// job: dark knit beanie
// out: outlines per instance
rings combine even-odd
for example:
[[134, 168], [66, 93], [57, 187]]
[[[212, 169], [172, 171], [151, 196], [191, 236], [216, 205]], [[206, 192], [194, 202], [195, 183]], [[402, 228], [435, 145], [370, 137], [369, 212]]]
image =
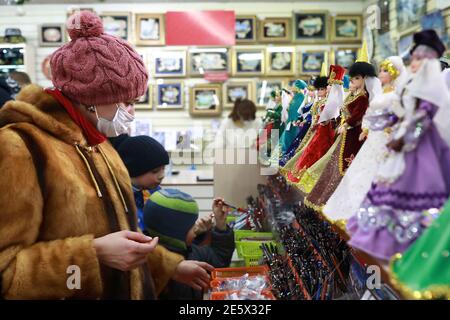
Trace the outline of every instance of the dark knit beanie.
[[118, 152], [128, 170], [130, 177], [136, 177], [142, 175], [161, 166], [169, 164], [169, 155], [162, 145], [154, 139], [148, 136], [136, 136], [134, 137], [130, 137], [121, 142], [117, 149]]
[[186, 236], [195, 223], [198, 217], [199, 209], [197, 203], [191, 196], [176, 189], [161, 189], [151, 195], [144, 208], [144, 217], [145, 233], [150, 236], [155, 237], [159, 237], [159, 243], [172, 251], [181, 252], [186, 249]]

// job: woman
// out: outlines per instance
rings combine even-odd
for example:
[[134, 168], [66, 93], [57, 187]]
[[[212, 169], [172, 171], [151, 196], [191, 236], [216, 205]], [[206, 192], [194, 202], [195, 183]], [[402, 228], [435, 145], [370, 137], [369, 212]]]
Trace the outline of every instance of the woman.
[[388, 58], [381, 63], [378, 77], [383, 85], [383, 93], [374, 98], [369, 104], [369, 108], [364, 117], [362, 125], [363, 131], [359, 138], [361, 140], [366, 140], [344, 176], [338, 187], [326, 204], [323, 211], [327, 216], [333, 220], [347, 220], [358, 209], [365, 196], [369, 190], [380, 161], [385, 152], [385, 148], [388, 138], [388, 134], [384, 129], [390, 128], [395, 122], [397, 117], [392, 110], [393, 102], [396, 98], [395, 88], [399, 88], [405, 81], [407, 74], [401, 58], [393, 56]]
[[[43, 90], [35, 85], [28, 86], [19, 93], [17, 100], [6, 103], [0, 112], [0, 169], [2, 173], [0, 180], [0, 253], [1, 297], [12, 299], [153, 299], [171, 279], [197, 286], [206, 283], [208, 278], [202, 267], [210, 266], [183, 261], [182, 257], [157, 246], [158, 238], [153, 239], [137, 232], [136, 209], [131, 188], [131, 182], [125, 167], [113, 148], [106, 140], [106, 136], [115, 136], [126, 132], [133, 118], [130, 113], [133, 102], [146, 91], [148, 77], [142, 59], [128, 43], [115, 37], [104, 34], [101, 19], [92, 12], [79, 12], [67, 20], [67, 29], [72, 40], [55, 51], [51, 59], [52, 80], [56, 88]], [[79, 271], [79, 288], [73, 291], [68, 284], [68, 272], [74, 268]]]
[[226, 119], [222, 122], [216, 137], [216, 147], [221, 148], [252, 148], [256, 146], [256, 139], [259, 131], [262, 127], [262, 120], [256, 117], [256, 106], [251, 100], [245, 99], [238, 99], [234, 104], [232, 111]]
[[392, 133], [391, 140], [387, 145], [389, 152], [380, 166], [372, 186], [360, 208], [349, 221], [348, 228], [351, 234], [350, 244], [354, 247], [366, 252], [383, 261], [388, 261], [394, 254], [403, 252], [411, 245], [429, 223], [429, 219], [441, 209], [450, 195], [450, 147], [444, 139], [450, 140], [449, 127], [449, 114], [450, 96], [440, 69], [439, 58], [446, 49], [434, 30], [425, 30], [414, 35], [415, 44], [411, 52], [412, 58], [410, 68], [412, 76], [401, 93], [400, 102], [405, 111], [404, 117]]

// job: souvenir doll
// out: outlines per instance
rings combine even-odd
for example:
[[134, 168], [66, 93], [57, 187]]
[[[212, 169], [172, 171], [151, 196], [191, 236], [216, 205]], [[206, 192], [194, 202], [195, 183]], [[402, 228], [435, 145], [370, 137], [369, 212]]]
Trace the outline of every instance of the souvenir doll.
[[314, 137], [317, 131], [316, 127], [318, 123], [321, 109], [325, 104], [328, 91], [328, 85], [327, 80], [329, 79], [325, 76], [318, 76], [314, 81], [314, 87], [316, 90], [316, 97], [312, 107], [310, 111], [311, 123], [304, 137], [300, 143], [296, 151], [294, 156], [282, 167], [281, 172], [286, 178], [289, 183], [295, 183], [290, 178], [298, 160], [302, 155], [304, 151]]
[[[347, 85], [349, 81], [348, 77], [344, 75], [345, 70], [342, 66], [333, 66], [333, 70], [330, 74], [330, 78], [328, 82], [331, 86], [331, 87], [324, 110], [320, 115], [319, 122], [324, 123], [330, 122], [333, 124], [333, 128], [336, 128], [336, 122], [338, 119], [340, 110], [344, 102], [345, 90], [345, 82], [344, 81], [347, 77]], [[323, 156], [311, 166], [307, 168], [296, 185], [302, 192], [306, 194], [310, 193], [312, 189], [318, 180], [326, 167], [336, 149], [340, 144], [341, 136], [338, 134], [333, 144]]]
[[[337, 132], [340, 136], [339, 144], [334, 151], [320, 177], [312, 190], [305, 200], [305, 204], [317, 210], [321, 210], [324, 205], [335, 190], [340, 182], [346, 170], [350, 165], [364, 142], [359, 140], [362, 131], [361, 127], [363, 117], [369, 105], [369, 97], [373, 98], [376, 93], [381, 93], [381, 85], [375, 73], [373, 66], [367, 62], [368, 60], [366, 45], [364, 45], [358, 60], [349, 68], [350, 82], [350, 93], [346, 98], [340, 112], [340, 125]], [[379, 90], [374, 89], [378, 86]]]
[[[296, 163], [292, 171], [288, 174], [288, 178], [291, 182], [298, 183], [305, 171], [325, 155], [335, 141], [335, 131], [334, 124], [332, 120], [339, 115], [339, 105], [342, 104], [343, 97], [342, 80], [346, 70], [340, 66], [331, 65], [330, 68], [330, 76], [329, 81], [327, 78], [327, 85], [332, 82], [341, 82], [336, 86], [340, 87], [341, 92], [340, 97], [340, 101], [336, 101], [328, 97], [327, 101], [320, 108], [319, 120], [315, 125], [315, 130], [317, 131], [312, 139]], [[331, 116], [335, 111], [329, 109], [337, 109], [338, 111], [337, 116]], [[323, 114], [327, 114], [327, 119], [321, 122]], [[330, 91], [330, 95], [335, 92]], [[330, 113], [329, 118], [327, 113]]]
[[267, 163], [271, 156], [271, 148], [272, 130], [278, 130], [278, 135], [281, 135], [284, 129], [284, 125], [281, 121], [281, 114], [282, 110], [281, 99], [281, 90], [272, 90], [270, 100], [266, 108], [266, 114], [263, 119], [264, 126], [263, 131], [258, 137], [257, 144], [258, 149], [259, 153], [259, 159], [262, 164], [267, 164]]
[[279, 168], [281, 159], [283, 159], [284, 154], [289, 148], [296, 136], [299, 128], [293, 125], [298, 121], [298, 110], [302, 107], [305, 100], [305, 96], [304, 91], [307, 86], [306, 82], [302, 80], [296, 80], [291, 90], [285, 89], [282, 90], [281, 104], [283, 108], [281, 118], [285, 124], [285, 128], [282, 135], [280, 137], [278, 144], [273, 151], [270, 160], [270, 165], [273, 167]]
[[333, 220], [349, 219], [352, 214], [358, 210], [368, 191], [375, 176], [378, 166], [386, 150], [385, 146], [388, 141], [388, 129], [395, 123], [398, 118], [396, 114], [392, 111], [393, 102], [397, 96], [394, 90], [396, 86], [400, 91], [400, 86], [405, 83], [404, 79], [408, 76], [401, 57], [394, 56], [384, 60], [380, 65], [379, 78], [383, 87], [383, 93], [375, 96], [369, 104], [369, 107], [363, 119], [362, 125], [363, 131], [359, 138], [360, 141], [366, 139], [363, 145], [342, 179], [338, 187], [328, 201], [323, 209], [323, 213], [329, 218]]
[[307, 86], [306, 82], [302, 80], [296, 80], [293, 87], [291, 88], [294, 95], [289, 105], [288, 110], [288, 116], [285, 127], [284, 131], [280, 138], [280, 142], [282, 155], [287, 152], [287, 151], [297, 135], [299, 128], [293, 124], [298, 120], [298, 110], [302, 105], [305, 99], [304, 91]]
[[274, 129], [278, 129], [281, 135], [284, 126], [281, 122], [281, 114], [282, 110], [281, 101], [281, 90], [273, 90], [271, 93], [271, 98], [266, 108], [267, 108], [265, 117], [263, 119], [264, 125], [265, 123], [265, 128], [269, 130]]
[[301, 106], [298, 112], [299, 116], [297, 121], [293, 125], [298, 127], [299, 129], [296, 137], [287, 151], [280, 160], [280, 166], [284, 167], [287, 162], [294, 156], [302, 140], [307, 133], [311, 124], [312, 118], [311, 109], [314, 103], [315, 99], [315, 89], [313, 84], [309, 84], [307, 88], [306, 97], [305, 103]]
[[414, 35], [413, 39], [415, 44], [411, 50], [411, 79], [407, 82], [398, 99], [405, 113], [401, 121], [394, 128], [387, 146], [389, 150], [380, 165], [372, 185], [360, 208], [349, 221], [347, 227], [351, 235], [350, 244], [354, 247], [368, 253], [381, 260], [388, 261], [394, 254], [404, 252], [424, 230], [435, 213], [440, 210], [450, 196], [450, 131], [450, 94], [441, 72], [438, 58], [443, 54], [445, 48], [434, 30], [424, 30]]
[[390, 268], [391, 277], [391, 281], [396, 289], [407, 299], [450, 299], [450, 201], [448, 201], [440, 215], [423, 233], [412, 246], [402, 254], [396, 254], [392, 260]]

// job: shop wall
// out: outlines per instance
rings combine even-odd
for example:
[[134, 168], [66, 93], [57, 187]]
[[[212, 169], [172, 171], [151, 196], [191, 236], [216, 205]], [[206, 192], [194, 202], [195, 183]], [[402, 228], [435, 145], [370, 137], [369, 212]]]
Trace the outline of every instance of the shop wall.
[[[124, 3], [101, 3], [81, 5], [83, 7], [89, 7], [95, 9], [97, 13], [106, 12], [161, 13], [172, 10], [197, 10], [218, 9], [235, 10], [237, 14], [248, 14], [257, 15], [261, 18], [268, 17], [291, 17], [293, 10], [330, 10], [330, 15], [337, 14], [361, 14], [364, 5], [363, 1], [301, 2], [284, 3], [275, 2], [247, 3], [171, 3], [167, 2], [142, 4]], [[0, 36], [4, 33], [5, 28], [20, 28], [27, 41], [28, 45], [35, 48], [35, 59], [34, 63], [36, 72], [31, 75], [34, 81], [43, 86], [50, 86], [51, 82], [45, 77], [41, 70], [41, 65], [44, 59], [56, 49], [52, 47], [40, 47], [38, 43], [38, 28], [41, 23], [65, 23], [68, 9], [74, 6], [69, 4], [50, 5], [0, 6]], [[153, 130], [164, 129], [186, 129], [196, 126], [211, 130], [220, 120], [228, 115], [229, 110], [225, 109], [221, 117], [209, 118], [193, 118], [189, 115], [188, 108], [189, 97], [188, 92], [189, 85], [203, 81], [204, 80], [185, 78], [185, 110], [169, 111], [154, 110], [150, 111], [137, 111], [137, 117], [148, 117], [152, 119]], [[312, 45], [296, 45], [297, 51], [324, 49], [329, 50], [343, 45]], [[149, 56], [156, 47], [139, 47], [139, 52], [144, 52]], [[360, 47], [360, 44], [350, 44], [345, 47]], [[131, 33], [134, 34], [134, 23], [131, 23]], [[265, 112], [261, 110], [257, 113], [261, 115]], [[212, 120], [216, 120], [215, 125]]]
[[[390, 44], [394, 55], [398, 55], [398, 44], [402, 39], [407, 37], [417, 31], [421, 30], [420, 23], [405, 30], [399, 30], [397, 17], [398, 13], [397, 6], [397, 0], [384, 1], [388, 2], [389, 10], [389, 31]], [[441, 9], [445, 24], [445, 32], [449, 37], [450, 33], [450, 1], [446, 0], [425, 0], [425, 14], [429, 14]], [[373, 33], [373, 37], [375, 45], [373, 59], [378, 62], [382, 61], [383, 59], [387, 57], [385, 52], [379, 44], [381, 40], [378, 32], [374, 31]], [[365, 2], [365, 8], [380, 2], [377, 0], [370, 0]], [[447, 51], [447, 57], [449, 57], [449, 51]], [[447, 43], [447, 47], [449, 47], [448, 42]]]

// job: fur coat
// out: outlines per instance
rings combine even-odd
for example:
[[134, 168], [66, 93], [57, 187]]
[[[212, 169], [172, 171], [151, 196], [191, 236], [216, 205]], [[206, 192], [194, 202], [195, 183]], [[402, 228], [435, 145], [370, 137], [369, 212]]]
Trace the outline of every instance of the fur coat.
[[[119, 156], [108, 142], [92, 147], [88, 146], [82, 132], [56, 100], [35, 84], [24, 88], [17, 97], [17, 101], [9, 101], [0, 111], [0, 266], [1, 296], [7, 299], [136, 299], [154, 298], [167, 285], [182, 257], [159, 246], [148, 256], [148, 264], [127, 273], [99, 264], [93, 244], [93, 239], [120, 230], [136, 230], [136, 212], [129, 175]], [[70, 289], [67, 283], [70, 275], [67, 271], [74, 265], [80, 268], [80, 289]]]

